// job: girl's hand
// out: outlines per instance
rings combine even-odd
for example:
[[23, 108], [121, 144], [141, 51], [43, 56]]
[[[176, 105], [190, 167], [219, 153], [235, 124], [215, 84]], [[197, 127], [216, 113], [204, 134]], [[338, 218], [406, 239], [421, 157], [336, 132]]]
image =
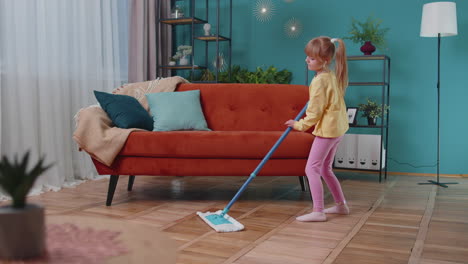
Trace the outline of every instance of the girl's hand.
[[294, 128], [294, 124], [297, 122], [294, 120], [289, 120], [285, 122], [285, 126], [286, 125], [289, 127]]

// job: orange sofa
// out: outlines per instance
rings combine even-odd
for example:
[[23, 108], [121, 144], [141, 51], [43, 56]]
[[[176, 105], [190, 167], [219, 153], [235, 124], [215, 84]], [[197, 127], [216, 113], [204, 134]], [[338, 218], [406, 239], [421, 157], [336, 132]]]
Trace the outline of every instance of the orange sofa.
[[[136, 175], [171, 176], [249, 176], [285, 130], [284, 121], [295, 118], [308, 100], [308, 87], [303, 85], [253, 84], [198, 84], [180, 84], [175, 91], [200, 90], [200, 98], [204, 116], [211, 131], [181, 131], [159, 132], [137, 131], [130, 134], [123, 148], [111, 166], [107, 166], [96, 160], [92, 160], [99, 174], [111, 176], [106, 204], [110, 207], [119, 175], [130, 175], [127, 190], [131, 190]], [[257, 176], [299, 176], [303, 191], [304, 189], [303, 175], [306, 162], [314, 137], [309, 131], [305, 133], [292, 131]]]

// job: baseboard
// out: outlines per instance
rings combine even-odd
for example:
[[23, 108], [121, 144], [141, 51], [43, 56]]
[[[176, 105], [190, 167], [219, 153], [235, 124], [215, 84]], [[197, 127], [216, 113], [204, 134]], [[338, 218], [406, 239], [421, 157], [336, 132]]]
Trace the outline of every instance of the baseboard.
[[[399, 172], [387, 172], [387, 175], [392, 175], [411, 176], [428, 176], [435, 177], [438, 175], [434, 173], [419, 173]], [[357, 173], [374, 174], [379, 173], [374, 171], [358, 170], [352, 169], [354, 170], [338, 169], [334, 169], [334, 171], [341, 172], [350, 172]], [[451, 177], [456, 178], [467, 177], [468, 179], [468, 174], [439, 174], [440, 177]]]

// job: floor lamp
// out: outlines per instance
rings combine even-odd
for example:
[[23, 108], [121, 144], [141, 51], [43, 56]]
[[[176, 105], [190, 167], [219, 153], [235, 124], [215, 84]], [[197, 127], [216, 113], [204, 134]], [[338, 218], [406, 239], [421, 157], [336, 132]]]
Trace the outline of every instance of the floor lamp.
[[435, 2], [429, 3], [423, 5], [420, 35], [422, 37], [438, 37], [438, 52], [437, 59], [438, 57], [437, 80], [437, 134], [437, 181], [430, 180], [426, 183], [418, 183], [421, 184], [433, 184], [448, 188], [447, 184], [458, 184], [455, 182], [441, 183], [439, 180], [440, 158], [440, 49], [441, 37], [453, 36], [457, 35], [457, 27], [456, 6], [456, 2]]

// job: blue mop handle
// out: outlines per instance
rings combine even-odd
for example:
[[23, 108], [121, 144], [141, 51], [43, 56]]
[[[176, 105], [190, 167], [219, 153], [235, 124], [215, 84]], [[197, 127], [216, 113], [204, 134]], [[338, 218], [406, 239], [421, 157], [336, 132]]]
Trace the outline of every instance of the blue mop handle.
[[[229, 203], [223, 210], [221, 214], [221, 216], [223, 216], [229, 211], [231, 207], [237, 200], [244, 191], [248, 185], [256, 176], [273, 154], [292, 129], [291, 127], [288, 127], [283, 133], [282, 135], [266, 155], [261, 162], [251, 174], [249, 178], [247, 180], [242, 186], [236, 194]], [[308, 104], [307, 102], [306, 104], [301, 111], [296, 117], [294, 120], [297, 121], [305, 114]]]

